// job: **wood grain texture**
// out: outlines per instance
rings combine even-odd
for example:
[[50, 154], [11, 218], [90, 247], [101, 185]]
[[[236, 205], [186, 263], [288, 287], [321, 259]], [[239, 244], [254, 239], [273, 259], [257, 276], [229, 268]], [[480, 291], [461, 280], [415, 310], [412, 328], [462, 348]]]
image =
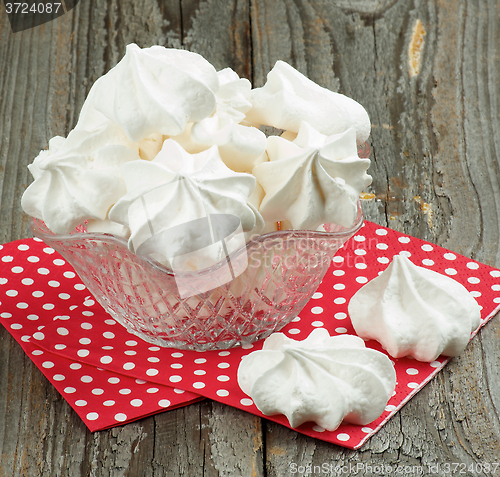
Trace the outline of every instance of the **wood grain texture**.
[[[493, 0], [412, 0], [108, 0], [82, 0], [74, 10], [53, 22], [12, 35], [5, 13], [0, 13], [0, 243], [29, 236], [27, 220], [20, 209], [20, 196], [31, 180], [26, 167], [54, 135], [66, 135], [76, 123], [78, 112], [93, 82], [118, 62], [130, 41], [145, 47], [155, 44], [188, 49], [202, 54], [218, 68], [231, 67], [260, 87], [277, 59], [285, 60], [324, 87], [350, 95], [365, 106], [372, 120], [372, 199], [364, 203], [368, 219], [443, 246], [492, 265], [500, 266], [500, 80], [500, 2]], [[359, 451], [351, 451], [319, 441], [210, 400], [153, 416], [125, 426], [92, 434], [2, 327], [0, 334], [0, 476], [268, 476], [290, 475], [291, 464], [320, 466], [326, 463], [339, 466], [353, 464], [423, 466], [424, 472], [406, 475], [431, 475], [428, 465], [457, 462], [469, 464], [500, 461], [500, 345], [500, 325], [497, 317], [481, 331], [461, 357], [455, 359]], [[415, 44], [414, 27], [419, 21], [425, 32], [419, 48], [418, 75], [410, 72], [410, 52]], [[492, 475], [466, 471], [465, 475]]]

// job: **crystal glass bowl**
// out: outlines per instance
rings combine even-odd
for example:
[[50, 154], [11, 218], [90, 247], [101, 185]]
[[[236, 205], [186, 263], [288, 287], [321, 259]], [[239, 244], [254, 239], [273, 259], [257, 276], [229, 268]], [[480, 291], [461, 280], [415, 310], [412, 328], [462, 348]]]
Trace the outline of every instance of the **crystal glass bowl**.
[[[248, 264], [243, 273], [222, 286], [184, 299], [179, 292], [173, 272], [153, 260], [137, 256], [128, 249], [126, 241], [108, 234], [87, 233], [83, 224], [72, 233], [67, 235], [53, 234], [42, 221], [35, 219], [32, 223], [32, 233], [57, 251], [72, 265], [84, 284], [106, 311], [130, 332], [147, 341], [160, 346], [199, 350], [224, 349], [262, 339], [286, 325], [300, 312], [320, 284], [336, 252], [363, 224], [363, 213], [359, 203], [358, 214], [351, 228], [346, 228], [331, 224], [324, 224], [324, 231], [284, 230], [259, 236], [231, 255], [231, 260], [238, 260], [245, 252]], [[225, 261], [207, 269], [191, 273], [189, 280], [200, 280], [205, 283], [225, 265]]]

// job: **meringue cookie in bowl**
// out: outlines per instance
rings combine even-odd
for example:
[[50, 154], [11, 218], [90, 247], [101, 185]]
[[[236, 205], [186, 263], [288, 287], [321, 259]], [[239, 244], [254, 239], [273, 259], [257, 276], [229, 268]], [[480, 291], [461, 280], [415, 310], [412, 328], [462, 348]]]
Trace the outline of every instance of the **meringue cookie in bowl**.
[[78, 225], [89, 219], [105, 220], [109, 209], [126, 191], [125, 186], [119, 175], [119, 168], [121, 164], [139, 159], [137, 145], [129, 141], [123, 132], [113, 124], [109, 123], [93, 132], [74, 130], [66, 138], [56, 137], [50, 140], [48, 151], [42, 151], [32, 164], [28, 166], [35, 180], [25, 191], [22, 198], [22, 206], [25, 212], [44, 221], [53, 232], [61, 234], [70, 233]]
[[315, 229], [324, 223], [334, 223], [348, 227], [353, 223], [357, 212], [357, 203], [360, 192], [371, 183], [371, 177], [366, 173], [371, 160], [358, 157], [354, 129], [349, 129], [342, 133], [328, 137], [318, 132], [306, 122], [302, 122], [298, 135], [292, 142], [277, 136], [269, 136], [267, 150], [269, 161], [255, 166], [252, 172], [266, 193], [261, 203], [259, 210], [266, 221], [289, 221], [294, 229]]
[[468, 344], [471, 333], [480, 325], [480, 307], [464, 286], [451, 278], [425, 268], [414, 265], [406, 256], [396, 255], [385, 271], [362, 287], [350, 300], [348, 311], [353, 325], [360, 338], [378, 340], [389, 354], [395, 358], [410, 356], [420, 361], [431, 362], [441, 355], [458, 356]]
[[304, 341], [298, 341], [288, 338], [282, 333], [275, 333], [265, 340], [262, 350], [253, 352], [243, 358], [238, 369], [238, 382], [242, 391], [250, 396], [259, 410], [265, 415], [285, 414], [292, 428], [307, 422], [313, 421], [328, 431], [333, 431], [344, 421], [349, 423], [365, 425], [378, 418], [382, 413], [395, 388], [396, 376], [393, 365], [387, 356], [375, 350], [366, 348], [362, 339], [351, 335], [330, 336], [326, 329], [314, 329]]
[[288, 64], [282, 61], [278, 61], [268, 75], [266, 84], [261, 88], [253, 89], [250, 97], [253, 107], [247, 114], [247, 120], [259, 124], [263, 124], [294, 132], [298, 132], [302, 121], [306, 121], [323, 134], [328, 135], [340, 133], [350, 128], [355, 128], [358, 144], [366, 141], [370, 133], [371, 126], [368, 114], [362, 106], [351, 98], [331, 91], [318, 85]]

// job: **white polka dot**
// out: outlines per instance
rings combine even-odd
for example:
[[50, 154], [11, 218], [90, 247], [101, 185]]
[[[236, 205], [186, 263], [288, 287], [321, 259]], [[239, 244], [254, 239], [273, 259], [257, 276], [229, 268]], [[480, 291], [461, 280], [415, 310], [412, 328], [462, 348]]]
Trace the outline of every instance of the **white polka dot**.
[[434, 368], [440, 367], [442, 364], [442, 363], [438, 361], [434, 361], [430, 363], [430, 366]]
[[365, 236], [360, 235], [356, 235], [352, 238], [356, 241], [359, 242], [364, 242], [366, 240]]
[[43, 355], [44, 352], [41, 350], [35, 350], [31, 353], [36, 356]]
[[342, 297], [338, 297], [333, 300], [335, 304], [339, 305], [342, 304], [346, 303], [346, 299]]
[[28, 286], [33, 284], [34, 282], [34, 280], [30, 278], [25, 278], [21, 280], [21, 282], [23, 285], [27, 285]]
[[83, 303], [84, 306], [88, 306], [89, 307], [94, 305], [95, 303], [95, 301], [91, 299], [86, 299]]
[[99, 414], [96, 412], [91, 412], [86, 415], [87, 420], [93, 421], [98, 419], [99, 418]]
[[433, 260], [429, 259], [423, 259], [422, 262], [423, 265], [429, 266], [433, 266], [435, 262]]
[[52, 261], [54, 262], [53, 263], [57, 266], [61, 266], [65, 264], [65, 261], [61, 259], [56, 259]]
[[387, 230], [383, 229], [378, 229], [374, 232], [378, 235], [381, 236], [387, 235]]
[[182, 377], [178, 375], [173, 375], [169, 377], [169, 381], [175, 383], [180, 382], [182, 379]]
[[315, 292], [312, 297], [314, 299], [319, 299], [323, 297], [323, 294], [320, 292]]
[[198, 358], [194, 360], [194, 363], [198, 364], [202, 364], [206, 363], [207, 360], [204, 358]]
[[86, 401], [82, 399], [75, 401], [75, 405], [81, 407], [83, 407], [87, 405], [87, 401]]
[[478, 264], [474, 262], [469, 262], [465, 265], [470, 269], [475, 270], [479, 268], [479, 264]]
[[300, 334], [301, 330], [297, 328], [293, 328], [289, 330], [288, 329], [288, 333], [292, 335]]
[[445, 268], [445, 273], [452, 276], [452, 275], [456, 275], [457, 273], [457, 271], [455, 269], [451, 268], [447, 268], [446, 270]]
[[248, 343], [241, 345], [241, 348], [245, 350], [250, 349], [251, 349], [255, 346], [251, 343]]
[[131, 347], [136, 346], [138, 345], [137, 341], [133, 340], [129, 340], [125, 342], [126, 345]]
[[157, 346], [151, 346], [153, 347], [149, 347], [148, 350], [153, 351], [160, 351], [161, 348]]
[[155, 376], [160, 372], [157, 369], [153, 368], [149, 368], [146, 372], [147, 375], [153, 377], [151, 376]]
[[59, 298], [63, 300], [67, 300], [68, 299], [72, 297], [68, 294], [66, 293], [60, 293], [58, 296]]
[[139, 407], [143, 405], [143, 401], [140, 399], [136, 398], [131, 400], [130, 403], [133, 407]]
[[410, 238], [408, 237], [407, 237], [401, 236], [403, 237], [399, 237], [398, 240], [400, 243], [404, 243], [405, 244], [410, 242]]
[[29, 305], [27, 303], [23, 302], [20, 302], [16, 304], [16, 307], [20, 309], [24, 309], [28, 308]]
[[240, 400], [240, 403], [244, 406], [249, 406], [253, 405], [253, 401], [251, 399], [247, 398], [244, 398]]
[[140, 384], [145, 384], [148, 382], [142, 379], [136, 379], [135, 381], [136, 383], [142, 385]]
[[15, 257], [9, 256], [3, 256], [2, 259], [2, 261], [6, 263], [8, 262], [12, 262], [14, 258]]
[[228, 356], [232, 353], [229, 351], [220, 351], [218, 354], [218, 356], [225, 357], [223, 356]]
[[333, 286], [333, 288], [336, 290], [343, 290], [345, 289], [345, 285], [341, 283], [338, 283]]
[[64, 350], [67, 346], [64, 344], [57, 344], [53, 347], [55, 347], [55, 349], [60, 350]]
[[26, 244], [20, 244], [17, 248], [19, 249], [17, 250], [24, 251], [29, 250], [29, 246]]
[[36, 263], [40, 261], [39, 257], [35, 256], [29, 256], [27, 259], [28, 261], [32, 263]]
[[115, 337], [114, 333], [108, 331], [103, 333], [103, 337], [107, 339], [113, 339]]
[[77, 351], [77, 355], [80, 357], [87, 357], [90, 353], [90, 351], [85, 349], [81, 349]]
[[229, 376], [223, 375], [219, 375], [218, 377], [217, 375], [217, 380], [222, 382], [226, 382], [230, 380]]
[[108, 407], [115, 405], [115, 401], [113, 400], [107, 400], [103, 402], [104, 407], [105, 406]]
[[56, 330], [59, 335], [63, 336], [67, 336], [69, 333], [68, 329], [63, 327], [58, 327], [57, 330]]
[[80, 380], [85, 383], [89, 383], [93, 381], [93, 380], [92, 376], [86, 375], [85, 375], [81, 377]]
[[411, 389], [415, 389], [419, 387], [419, 384], [414, 382], [409, 382], [411, 383], [407, 383], [407, 387]]
[[64, 387], [64, 392], [68, 394], [71, 394], [76, 392], [76, 389], [73, 387], [66, 387], [65, 389]]
[[340, 333], [338, 334], [346, 333], [347, 331], [347, 329], [343, 327], [337, 327], [339, 328], [335, 328], [335, 332]]
[[195, 375], [199, 375], [199, 376], [207, 374], [205, 370], [196, 370], [192, 373]]
[[127, 415], [123, 413], [117, 413], [116, 415], [115, 413], [114, 419], [119, 422], [123, 422], [127, 420]]
[[500, 284], [495, 284], [491, 286], [491, 289], [494, 291], [500, 291]]
[[174, 369], [179, 369], [183, 368], [183, 364], [179, 363], [173, 363], [169, 366]]
[[161, 360], [157, 357], [148, 357], [147, 360], [148, 362], [157, 363]]
[[226, 362], [222, 362], [217, 365], [219, 369], [225, 369], [230, 367], [230, 364]]
[[92, 389], [92, 394], [97, 395], [102, 395], [104, 392], [104, 390], [100, 388], [96, 388]]
[[123, 369], [127, 370], [131, 370], [135, 368], [135, 363], [131, 362], [127, 362], [123, 364]]
[[500, 277], [500, 270], [492, 270], [491, 272], [490, 270], [490, 275], [495, 278], [496, 278]]
[[407, 258], [411, 257], [411, 253], [408, 251], [400, 251], [399, 254], [401, 256], [407, 257]]
[[18, 273], [22, 273], [24, 270], [23, 268], [19, 266], [16, 266], [11, 269], [12, 272], [18, 274]]
[[394, 411], [396, 410], [396, 406], [392, 405], [388, 405], [385, 407], [385, 411], [390, 412]]
[[446, 260], [454, 260], [456, 259], [456, 255], [452, 253], [446, 253], [443, 255]]
[[27, 319], [33, 321], [35, 321], [39, 319], [39, 316], [35, 314], [31, 314], [27, 316]]
[[175, 353], [171, 353], [171, 356], [174, 358], [180, 358], [184, 356], [183, 353], [177, 352], [173, 352]]
[[116, 323], [116, 321], [112, 319], [107, 319], [103, 322], [105, 322], [105, 324], [110, 325], [115, 325]]
[[[12, 314], [7, 312], [2, 312], [4, 313], [0, 313], [0, 317], [3, 318], [11, 318], [12, 316]], [[29, 317], [28, 318], [29, 320]]]
[[162, 399], [158, 401], [158, 405], [163, 408], [166, 408], [170, 406], [171, 404], [171, 402], [167, 399]]
[[367, 283], [368, 281], [367, 277], [361, 276], [356, 277], [355, 281], [361, 284]]
[[321, 321], [315, 321], [310, 324], [314, 327], [320, 327], [324, 326], [324, 323]]
[[42, 363], [42, 367], [46, 369], [49, 369], [53, 367], [54, 365], [54, 363], [50, 361], [46, 361]]
[[36, 271], [40, 274], [43, 275], [47, 275], [51, 272], [46, 268], [40, 268]]
[[36, 298], [39, 298], [44, 296], [44, 292], [42, 291], [34, 291], [33, 293], [32, 291], [32, 296]]
[[55, 307], [55, 305], [50, 303], [47, 303], [43, 305], [42, 308], [49, 311], [54, 309]]
[[481, 296], [482, 295], [481, 292], [477, 291], [471, 291], [470, 294], [472, 296], [475, 298], [477, 298]]
[[340, 313], [335, 313], [334, 318], [338, 320], [342, 320], [346, 318], [347, 318], [347, 314], [342, 312], [338, 312]]
[[480, 283], [480, 279], [476, 277], [469, 277], [468, 280], [468, 282], [472, 284], [476, 284]]
[[16, 290], [8, 290], [5, 294], [10, 297], [14, 297], [18, 295], [18, 291]]
[[155, 387], [150, 387], [152, 388], [148, 388], [146, 392], [152, 394], [156, 393], [160, 390], [159, 389]]
[[417, 369], [413, 368], [409, 368], [405, 370], [408, 375], [416, 375], [420, 372]]
[[364, 249], [358, 248], [354, 250], [355, 255], [361, 256], [366, 255], [367, 251]]
[[47, 247], [42, 250], [47, 254], [52, 254], [56, 251], [54, 249], [50, 247]]
[[355, 263], [355, 268], [362, 270], [367, 268], [367, 264], [365, 263], [361, 262], [359, 263]]
[[127, 395], [131, 393], [131, 390], [127, 388], [123, 388], [119, 390], [119, 393], [122, 395]]
[[108, 380], [109, 383], [112, 384], [118, 384], [120, 381], [121, 380], [117, 377], [110, 377]]
[[80, 340], [79, 338], [79, 343], [83, 345], [87, 345], [91, 343], [91, 340], [88, 338], [81, 338]]
[[500, 297], [496, 297], [498, 298], [494, 298], [493, 301], [495, 303], [500, 303]]
[[315, 314], [319, 314], [323, 313], [323, 308], [319, 306], [314, 306], [316, 307], [311, 308], [311, 313]]
[[33, 338], [37, 340], [43, 340], [45, 337], [44, 333], [40, 332], [36, 332], [33, 334]]
[[58, 381], [62, 381], [65, 380], [65, 376], [61, 374], [55, 374], [53, 377], [54, 380], [60, 382]]
[[133, 350], [128, 350], [124, 351], [124, 354], [128, 356], [133, 356], [137, 354], [137, 352]]
[[185, 391], [181, 389], [175, 388], [174, 387], [174, 392], [177, 394], [181, 394], [185, 393]]
[[390, 262], [390, 259], [386, 257], [379, 257], [378, 256], [377, 261], [382, 264], [386, 264]]
[[314, 425], [312, 429], [316, 432], [321, 433], [325, 431], [326, 429], [318, 425]]
[[345, 273], [345, 271], [343, 270], [334, 270], [333, 273], [334, 276], [343, 276]]
[[10, 328], [14, 330], [19, 330], [23, 328], [24, 327], [20, 324], [16, 323], [10, 325]]
[[340, 433], [336, 435], [337, 439], [344, 442], [349, 440], [350, 439], [350, 435], [346, 433]]
[[386, 250], [388, 249], [388, 245], [385, 243], [378, 243], [376, 246], [376, 248], [382, 250]]
[[72, 370], [78, 370], [82, 368], [82, 364], [80, 363], [73, 363], [69, 365]]
[[229, 395], [229, 391], [228, 391], [224, 389], [220, 389], [216, 391], [216, 394], [220, 397], [227, 397]]
[[365, 433], [369, 433], [373, 432], [373, 429], [369, 427], [364, 427], [360, 430]]
[[114, 359], [110, 356], [103, 356], [100, 358], [100, 362], [103, 364], [108, 364], [112, 362], [113, 360]]
[[77, 283], [77, 284], [74, 285], [74, 289], [81, 291], [86, 289], [85, 285]]
[[192, 384], [195, 389], [202, 389], [206, 386], [205, 383], [201, 382], [196, 382]]
[[344, 262], [344, 257], [340, 256], [334, 256], [332, 260], [332, 262], [339, 264]]
[[54, 280], [50, 280], [48, 283], [49, 286], [52, 287], [59, 287], [60, 285], [60, 283], [58, 281]]

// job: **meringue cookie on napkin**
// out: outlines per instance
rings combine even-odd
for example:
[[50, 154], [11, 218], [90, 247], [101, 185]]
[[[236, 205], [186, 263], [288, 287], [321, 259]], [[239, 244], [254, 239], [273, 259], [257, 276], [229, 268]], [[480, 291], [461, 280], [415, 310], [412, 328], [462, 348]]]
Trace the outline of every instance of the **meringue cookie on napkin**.
[[250, 97], [253, 107], [247, 114], [247, 120], [259, 124], [263, 124], [294, 132], [298, 132], [302, 121], [306, 121], [323, 134], [330, 135], [343, 132], [350, 128], [355, 128], [358, 143], [364, 143], [370, 134], [371, 125], [367, 112], [361, 105], [349, 97], [331, 91], [318, 85], [288, 64], [278, 60], [267, 76], [267, 82], [263, 87], [254, 89]]
[[137, 144], [131, 142], [117, 126], [108, 122], [106, 125], [92, 132], [77, 130], [71, 131], [67, 138], [55, 137], [49, 141], [49, 149], [42, 151], [28, 167], [35, 180], [25, 191], [22, 198], [22, 207], [26, 213], [44, 221], [49, 229], [55, 233], [63, 234], [72, 232], [75, 227], [88, 219], [105, 220], [109, 209], [126, 191], [125, 185], [119, 176], [119, 168], [122, 164], [139, 159]]
[[137, 142], [154, 133], [166, 135], [178, 135], [183, 132], [188, 122], [199, 121], [211, 115], [215, 109], [216, 104], [215, 95], [219, 87], [219, 80], [215, 69], [209, 62], [199, 55], [185, 50], [169, 49], [159, 46], [141, 49], [135, 44], [128, 44], [124, 58], [118, 64], [96, 82], [89, 95], [89, 104], [85, 107], [83, 123], [99, 121], [101, 117], [96, 111], [120, 126], [131, 140]]
[[250, 396], [259, 410], [265, 415], [285, 414], [292, 428], [297, 427], [306, 422], [313, 421], [328, 431], [334, 431], [343, 421], [355, 424], [366, 425], [379, 417], [383, 411], [395, 388], [396, 376], [393, 365], [387, 356], [375, 350], [366, 348], [362, 339], [351, 335], [330, 336], [327, 330], [319, 328], [312, 331], [304, 341], [298, 341], [288, 338], [282, 333], [275, 333], [265, 340], [263, 349], [251, 353], [242, 359], [238, 369], [237, 377], [241, 390]]
[[307, 123], [302, 121], [298, 135], [293, 142], [277, 136], [269, 136], [267, 151], [270, 161], [257, 165], [252, 172], [266, 194], [260, 206], [260, 212], [266, 221], [289, 221], [294, 229], [309, 229], [314, 230], [323, 223], [334, 223], [347, 227], [351, 226], [357, 214], [357, 204], [360, 192], [371, 183], [371, 177], [366, 173], [371, 160], [358, 157], [354, 128], [349, 129], [342, 133], [328, 137], [320, 133]]
[[350, 300], [348, 311], [355, 331], [361, 338], [378, 340], [389, 354], [395, 358], [410, 356], [420, 361], [431, 362], [442, 354], [446, 356], [458, 356], [468, 344], [471, 333], [480, 325], [480, 307], [464, 286], [451, 278], [434, 271], [414, 265], [406, 256], [396, 255], [385, 271], [362, 287]]

